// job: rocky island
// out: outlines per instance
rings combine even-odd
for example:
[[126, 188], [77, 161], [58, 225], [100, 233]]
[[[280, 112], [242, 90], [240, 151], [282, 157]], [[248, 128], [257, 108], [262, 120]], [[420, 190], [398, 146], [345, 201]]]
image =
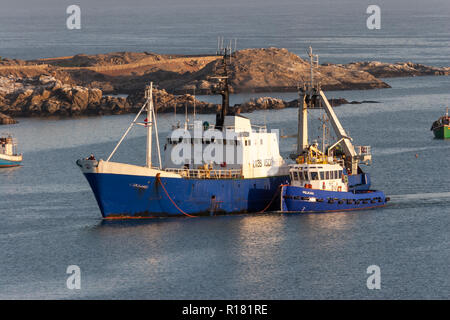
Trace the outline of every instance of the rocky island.
[[[197, 113], [214, 113], [220, 106], [195, 100], [194, 94], [210, 94], [215, 83], [214, 77], [220, 57], [212, 56], [161, 55], [153, 53], [116, 52], [107, 54], [85, 55], [25, 61], [12, 59], [0, 59], [0, 114], [0, 123], [12, 123], [10, 116], [17, 117], [57, 115], [61, 116], [119, 114], [135, 112], [143, 100], [143, 89], [151, 80], [156, 84], [155, 97], [159, 112], [184, 111], [185, 106], [192, 111], [195, 104]], [[295, 92], [300, 83], [309, 81], [309, 63], [286, 49], [274, 48], [246, 49], [235, 52], [229, 62], [231, 92]], [[316, 68], [315, 77], [324, 90], [339, 90], [389, 88], [391, 86], [378, 78], [430, 75], [450, 75], [450, 68], [438, 68], [409, 62], [392, 64], [379, 62], [357, 62], [348, 64], [321, 64]], [[249, 112], [260, 109], [278, 109], [297, 106], [297, 100], [288, 102], [273, 98], [267, 97], [251, 100], [239, 106], [242, 112]], [[333, 106], [349, 102], [342, 99], [334, 99]]]

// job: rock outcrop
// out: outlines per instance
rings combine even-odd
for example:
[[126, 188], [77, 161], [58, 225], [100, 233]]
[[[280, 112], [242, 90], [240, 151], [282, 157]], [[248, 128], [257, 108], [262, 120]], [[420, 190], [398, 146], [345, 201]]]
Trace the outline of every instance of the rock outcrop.
[[0, 77], [0, 112], [13, 116], [45, 116], [52, 115], [71, 116], [85, 114], [100, 114], [121, 113], [132, 112], [131, 107], [128, 103], [126, 98], [104, 96], [101, 90], [93, 88], [89, 88], [65, 84], [51, 76], [47, 75], [40, 75], [42, 76], [29, 78], [5, 77]]
[[4, 114], [0, 113], [0, 125], [3, 125], [14, 124], [18, 122], [12, 118], [11, 117]]
[[[25, 61], [13, 59], [0, 59], [0, 112], [12, 116], [36, 116], [59, 115], [63, 116], [107, 114], [117, 114], [135, 112], [142, 105], [144, 88], [151, 80], [158, 86], [154, 93], [158, 112], [184, 112], [186, 106], [190, 113], [195, 109], [197, 113], [215, 113], [220, 106], [196, 100], [191, 94], [210, 94], [217, 81], [214, 77], [221, 61], [219, 56], [198, 56], [162, 55], [151, 53], [116, 52], [107, 54], [91, 55], [80, 54], [70, 57], [66, 57]], [[232, 92], [267, 92], [296, 91], [299, 84], [310, 82], [310, 70], [309, 63], [285, 49], [268, 48], [266, 49], [245, 49], [234, 53], [229, 62], [229, 79]], [[390, 86], [376, 77], [398, 77], [428, 75], [450, 75], [450, 67], [444, 68], [433, 67], [409, 62], [392, 64], [376, 62], [358, 62], [347, 64], [322, 64], [315, 69], [315, 79], [325, 90], [386, 88]], [[295, 100], [288, 102], [273, 98], [266, 97], [251, 100], [240, 105], [241, 112], [249, 112], [262, 109], [278, 109], [296, 106]], [[334, 106], [345, 103], [359, 104], [357, 101], [349, 102], [336, 100]]]
[[[31, 78], [0, 77], [0, 112], [14, 117], [45, 116], [55, 115], [63, 116], [117, 114], [135, 112], [141, 107], [145, 100], [142, 91], [127, 97], [104, 95], [100, 89], [64, 84], [59, 80], [50, 75], [43, 75]], [[154, 89], [155, 103], [159, 112], [173, 112], [175, 108], [180, 112], [184, 112], [186, 105], [190, 113], [196, 108], [197, 113], [213, 113], [217, 111], [218, 105], [198, 101], [191, 95], [176, 96], [169, 94], [164, 90]]]
[[[310, 81], [310, 67], [309, 63], [285, 49], [273, 48], [266, 49], [247, 49], [236, 52], [231, 58], [229, 64], [229, 79], [232, 92], [291, 92], [297, 90], [299, 83], [306, 83]], [[324, 90], [358, 89], [389, 88], [390, 86], [367, 72], [361, 72], [334, 65], [320, 65], [315, 71], [315, 80], [321, 84]], [[166, 88], [171, 92], [194, 92], [205, 94], [210, 94], [215, 83], [212, 78], [215, 74], [221, 61], [217, 60], [210, 63], [197, 72], [185, 74], [175, 80], [161, 82], [160, 85]]]
[[[131, 94], [139, 92], [151, 81], [172, 94], [194, 93], [201, 94], [209, 94], [214, 84], [213, 77], [220, 61], [220, 57], [214, 56], [159, 55], [154, 53], [116, 52], [107, 54], [89, 55], [80, 54], [75, 56], [25, 61], [12, 59], [4, 59], [0, 61], [0, 76], [34, 77], [46, 74], [51, 75], [65, 84], [90, 88], [98, 88], [105, 94]], [[299, 83], [308, 82], [310, 78], [309, 63], [285, 49], [275, 48], [249, 49], [237, 51], [230, 60], [229, 71], [232, 92], [261, 92], [296, 91]], [[371, 62], [358, 62], [347, 64], [323, 64], [316, 68], [315, 79], [321, 83], [323, 90], [339, 90], [385, 88], [390, 86], [378, 78], [430, 75], [450, 75], [450, 67], [439, 68], [410, 62], [388, 63], [373, 61]]]
[[[279, 109], [290, 108], [298, 108], [298, 99], [290, 101], [286, 101], [281, 99], [269, 97], [259, 97], [261, 98], [252, 99], [242, 104], [238, 104], [233, 107], [235, 108], [239, 108], [241, 113], [242, 112], [248, 113], [257, 110]], [[328, 100], [332, 107], [337, 107], [346, 104], [352, 104], [375, 103], [379, 103], [376, 101], [348, 101], [343, 98], [332, 98]]]
[[[71, 57], [67, 57], [29, 61], [10, 60], [2, 66], [0, 62], [0, 75], [35, 76], [39, 73], [52, 75], [59, 80], [67, 84], [100, 89], [105, 93], [124, 93], [129, 94], [142, 91], [145, 85], [152, 81], [161, 88], [173, 94], [193, 93], [198, 94], [209, 94], [216, 81], [212, 79], [216, 74], [216, 69], [221, 61], [219, 56], [197, 56], [161, 55], [150, 53], [117, 52], [108, 54], [90, 55], [78, 55]], [[229, 71], [231, 90], [235, 92], [263, 92], [296, 91], [299, 83], [309, 81], [310, 74], [309, 63], [285, 49], [273, 48], [247, 49], [235, 52], [230, 60]], [[390, 86], [369, 73], [337, 65], [321, 65], [316, 70], [315, 76], [325, 90], [386, 88]]]
[[428, 75], [433, 76], [446, 75], [450, 75], [450, 67], [436, 67], [419, 64], [411, 62], [385, 63], [377, 61], [371, 61], [367, 62], [358, 62], [342, 65], [338, 65], [347, 69], [357, 71], [364, 71], [369, 73], [378, 78], [406, 77], [417, 76], [424, 76]]

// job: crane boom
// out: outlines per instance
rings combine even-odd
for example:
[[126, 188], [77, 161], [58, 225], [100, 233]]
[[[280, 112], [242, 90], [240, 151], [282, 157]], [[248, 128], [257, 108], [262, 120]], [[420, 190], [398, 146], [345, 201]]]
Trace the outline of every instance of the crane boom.
[[306, 153], [311, 147], [308, 142], [308, 121], [307, 108], [316, 108], [316, 102], [322, 101], [322, 106], [325, 110], [335, 132], [338, 141], [328, 149], [327, 153], [334, 149], [337, 145], [341, 145], [345, 155], [343, 158], [348, 174], [353, 175], [358, 174], [359, 164], [364, 163], [369, 164], [371, 160], [370, 146], [353, 146], [352, 140], [347, 134], [336, 115], [327, 98], [324, 93], [320, 88], [320, 84], [314, 84], [314, 65], [318, 66], [318, 55], [313, 54], [311, 46], [309, 51], [311, 74], [311, 80], [309, 85], [305, 85], [303, 89], [299, 88], [301, 94], [299, 99], [297, 143], [297, 154], [291, 155], [294, 158]]
[[345, 152], [349, 156], [354, 157], [358, 156], [353, 145], [351, 142], [351, 139], [347, 134], [336, 115], [329, 102], [322, 90], [320, 90], [320, 96], [325, 106], [324, 108], [330, 120], [338, 139], [339, 140], [343, 139]]

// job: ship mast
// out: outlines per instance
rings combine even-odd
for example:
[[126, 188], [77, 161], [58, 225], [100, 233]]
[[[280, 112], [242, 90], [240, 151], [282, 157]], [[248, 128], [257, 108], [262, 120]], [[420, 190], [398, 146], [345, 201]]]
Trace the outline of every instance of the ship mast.
[[318, 55], [313, 54], [311, 46], [309, 50], [308, 54], [310, 58], [310, 81], [309, 86], [303, 86], [303, 88], [299, 88], [299, 100], [298, 123], [297, 148], [297, 156], [303, 153], [307, 150], [309, 146], [308, 137], [308, 116], [307, 111], [308, 107], [313, 109], [314, 98], [316, 94], [314, 80], [314, 65], [318, 65]]
[[152, 163], [152, 131], [153, 123], [152, 119], [153, 113], [152, 115], [153, 107], [153, 83], [151, 83], [149, 87], [148, 85], [145, 92], [145, 96], [148, 102], [147, 105], [147, 119], [146, 123], [147, 129], [147, 138], [146, 159], [146, 166], [151, 169]]
[[159, 169], [162, 169], [162, 164], [160, 148], [157, 121], [154, 105], [153, 98], [153, 82], [151, 82], [149, 86], [146, 87], [147, 107], [147, 120], [146, 124], [147, 128], [147, 147], [146, 166], [151, 169], [152, 165], [152, 133], [154, 128], [155, 132], [158, 161]]
[[212, 91], [216, 94], [220, 94], [222, 97], [222, 106], [220, 111], [216, 115], [216, 129], [223, 130], [224, 121], [229, 109], [229, 84], [228, 67], [228, 63], [231, 58], [231, 50], [232, 52], [231, 44], [227, 47], [223, 47], [223, 38], [221, 47], [217, 49], [217, 54], [222, 55], [222, 60], [219, 68], [216, 72], [218, 76], [210, 77], [219, 81], [218, 85], [214, 87]]
[[[145, 95], [146, 101], [129, 126], [105, 162], [109, 162], [134, 125], [137, 124], [146, 127], [147, 131], [146, 161], [146, 167], [151, 169], [152, 165], [152, 131], [154, 126], [155, 132], [157, 149], [159, 165], [159, 169], [162, 169], [162, 164], [157, 125], [157, 121], [153, 101], [153, 82], [151, 82], [149, 86], [146, 87], [145, 91]], [[146, 120], [142, 123], [137, 121], [139, 117], [144, 110], [148, 111]]]

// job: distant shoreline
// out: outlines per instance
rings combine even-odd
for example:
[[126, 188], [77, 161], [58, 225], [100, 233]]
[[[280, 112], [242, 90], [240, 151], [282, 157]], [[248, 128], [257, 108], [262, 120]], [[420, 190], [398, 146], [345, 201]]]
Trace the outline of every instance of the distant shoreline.
[[[155, 99], [160, 108], [159, 112], [183, 111], [187, 107], [191, 112], [195, 104], [197, 113], [215, 113], [220, 106], [196, 100], [193, 95], [211, 94], [215, 82], [214, 77], [220, 56], [189, 55], [163, 55], [147, 52], [116, 52], [107, 54], [91, 55], [80, 55], [24, 61], [25, 60], [4, 59], [0, 60], [0, 113], [14, 117], [57, 116], [68, 117], [80, 115], [122, 114], [135, 112], [144, 100], [143, 93], [145, 87], [151, 80], [155, 85]], [[285, 49], [275, 48], [245, 49], [234, 53], [229, 64], [230, 93], [252, 93], [297, 92], [299, 83], [309, 83], [310, 66], [308, 62]], [[344, 64], [321, 64], [315, 70], [315, 79], [325, 91], [340, 90], [361, 90], [391, 87], [381, 79], [431, 75], [450, 75], [450, 67], [440, 68], [407, 62], [392, 64], [373, 61]], [[267, 97], [241, 104], [242, 112], [250, 112], [263, 109], [279, 109], [292, 106], [292, 103]]]

